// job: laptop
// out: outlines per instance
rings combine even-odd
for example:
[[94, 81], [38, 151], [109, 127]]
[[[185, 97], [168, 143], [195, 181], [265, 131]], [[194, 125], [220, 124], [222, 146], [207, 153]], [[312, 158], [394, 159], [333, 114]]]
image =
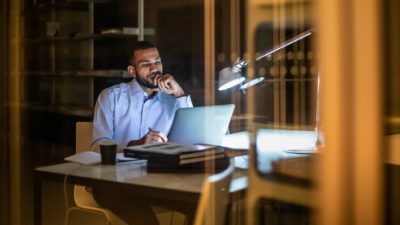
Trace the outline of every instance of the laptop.
[[231, 119], [234, 109], [234, 104], [228, 104], [226, 105], [221, 105], [205, 106], [189, 108], [182, 108], [177, 110], [170, 130], [168, 136], [168, 141], [183, 144], [202, 144], [221, 145], [224, 137], [228, 130], [229, 123]]

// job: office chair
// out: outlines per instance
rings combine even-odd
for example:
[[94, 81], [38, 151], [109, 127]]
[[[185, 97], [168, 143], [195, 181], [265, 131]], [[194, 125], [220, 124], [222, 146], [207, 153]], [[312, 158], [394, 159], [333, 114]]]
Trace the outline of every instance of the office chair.
[[[107, 221], [108, 225], [115, 224], [126, 224], [119, 218], [110, 211], [104, 208], [100, 207], [94, 198], [88, 187], [78, 185], [74, 185], [74, 190], [73, 194], [74, 204], [73, 206], [67, 206], [66, 221], [66, 225], [69, 225], [70, 221], [71, 213], [74, 211], [81, 211], [91, 213], [99, 214], [104, 216]], [[76, 153], [84, 151], [89, 150], [92, 137], [92, 122], [76, 122]], [[68, 202], [67, 195], [65, 201]]]
[[198, 207], [195, 216], [194, 225], [222, 225], [226, 224], [227, 215], [229, 203], [229, 196], [230, 184], [232, 176], [234, 169], [234, 164], [233, 160], [230, 160], [229, 167], [222, 172], [214, 175], [209, 176], [203, 183], [201, 195], [199, 201]]

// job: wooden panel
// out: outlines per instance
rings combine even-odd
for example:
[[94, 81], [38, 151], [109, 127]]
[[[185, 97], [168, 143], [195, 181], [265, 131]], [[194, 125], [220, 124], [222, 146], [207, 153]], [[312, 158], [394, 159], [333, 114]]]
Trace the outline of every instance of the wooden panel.
[[204, 91], [205, 95], [205, 105], [213, 105], [215, 102], [215, 42], [215, 0], [205, 0], [204, 3], [204, 44], [205, 48], [204, 53], [205, 83]]
[[320, 54], [322, 69], [321, 73], [322, 111], [322, 121], [324, 128], [326, 147], [321, 161], [319, 191], [320, 220], [317, 224], [382, 224], [382, 200], [381, 196], [382, 176], [382, 160], [383, 154], [381, 142], [382, 136], [382, 110], [381, 86], [382, 80], [380, 42], [381, 37], [379, 7], [380, 1], [374, 0], [360, 2], [356, 1], [338, 0], [340, 1], [321, 1], [317, 9], [318, 15], [317, 19], [320, 41], [318, 45]]

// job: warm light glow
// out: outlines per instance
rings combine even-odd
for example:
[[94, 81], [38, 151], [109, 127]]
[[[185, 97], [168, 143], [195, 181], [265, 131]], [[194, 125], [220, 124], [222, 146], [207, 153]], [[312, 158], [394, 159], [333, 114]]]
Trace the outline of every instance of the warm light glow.
[[232, 149], [249, 149], [250, 147], [250, 139], [249, 132], [245, 131], [241, 132], [240, 132], [228, 134], [225, 136], [221, 145]]
[[285, 130], [265, 129], [261, 129], [257, 131], [256, 143], [257, 143], [257, 151], [273, 151], [296, 150], [307, 150], [315, 148], [315, 142], [317, 137], [315, 131], [293, 130]]

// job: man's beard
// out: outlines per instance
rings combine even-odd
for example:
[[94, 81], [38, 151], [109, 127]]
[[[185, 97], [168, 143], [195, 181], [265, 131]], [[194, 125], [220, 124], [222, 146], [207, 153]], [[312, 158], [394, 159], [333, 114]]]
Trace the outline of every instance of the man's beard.
[[[143, 86], [148, 88], [153, 89], [158, 88], [158, 86], [153, 84], [153, 83], [145, 79], [141, 76], [137, 74], [137, 76], [135, 78], [138, 83]], [[162, 74], [160, 72], [156, 72], [152, 74], [151, 77], [153, 77], [157, 75], [158, 75]]]

